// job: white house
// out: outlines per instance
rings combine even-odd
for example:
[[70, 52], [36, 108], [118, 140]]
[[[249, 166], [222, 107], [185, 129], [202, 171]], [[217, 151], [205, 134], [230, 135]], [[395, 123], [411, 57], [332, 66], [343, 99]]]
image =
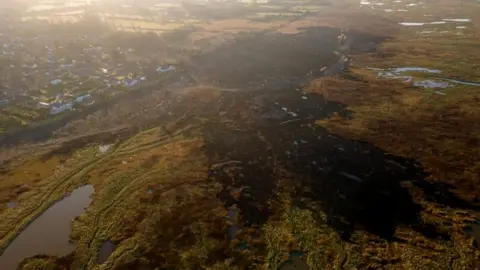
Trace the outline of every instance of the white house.
[[51, 104], [50, 103], [42, 102], [38, 102], [37, 107], [37, 108], [41, 108], [45, 109], [46, 108], [50, 108]]
[[82, 102], [83, 101], [87, 100], [91, 98], [91, 95], [90, 94], [87, 94], [77, 97], [75, 101], [78, 103]]
[[131, 87], [135, 86], [138, 82], [138, 80], [136, 79], [132, 80], [126, 79], [124, 79], [124, 86], [127, 87]]
[[52, 86], [53, 85], [57, 85], [61, 83], [63, 81], [60, 79], [55, 79], [51, 81]]
[[175, 70], [175, 67], [171, 65], [169, 65], [165, 68], [161, 67], [161, 66], [156, 69], [157, 72], [163, 73]]
[[50, 114], [57, 114], [69, 109], [71, 110], [73, 107], [73, 103], [71, 102], [67, 102], [69, 103], [57, 104], [53, 105], [51, 109]]

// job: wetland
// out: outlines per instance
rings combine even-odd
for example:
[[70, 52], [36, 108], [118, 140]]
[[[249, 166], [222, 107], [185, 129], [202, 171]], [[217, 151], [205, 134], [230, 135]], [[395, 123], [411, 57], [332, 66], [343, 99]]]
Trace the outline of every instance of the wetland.
[[12, 5], [0, 29], [4, 43], [1, 62], [12, 66], [0, 70], [3, 92], [0, 96], [0, 268], [11, 269], [434, 269], [474, 269], [479, 267], [478, 230], [480, 191], [478, 183], [480, 152], [479, 63], [480, 3], [462, 0], [361, 2], [356, 0], [254, 1], [136, 1], [26, 2], [20, 6]]

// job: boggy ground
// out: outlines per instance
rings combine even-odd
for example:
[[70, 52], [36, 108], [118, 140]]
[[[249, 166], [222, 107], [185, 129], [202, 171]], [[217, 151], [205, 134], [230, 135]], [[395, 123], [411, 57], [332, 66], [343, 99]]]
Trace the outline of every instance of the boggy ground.
[[[422, 217], [437, 224], [447, 225], [454, 239], [478, 217], [478, 183], [480, 151], [478, 122], [480, 113], [477, 106], [479, 99], [478, 86], [470, 85], [453, 84], [444, 89], [423, 89], [395, 79], [378, 78], [377, 73], [368, 68], [386, 68], [407, 66], [432, 68], [440, 70], [442, 74], [431, 77], [427, 74], [410, 73], [416, 80], [424, 78], [438, 80], [438, 77], [462, 79], [468, 81], [478, 81], [478, 20], [479, 8], [478, 3], [463, 1], [434, 1], [426, 3], [419, 3], [420, 7], [408, 11], [408, 16], [396, 12], [386, 15], [401, 22], [432, 22], [461, 17], [470, 20], [463, 24], [458, 23], [454, 24], [442, 23], [417, 27], [403, 27], [396, 37], [384, 43], [373, 53], [355, 56], [355, 67], [343, 78], [327, 78], [316, 81], [304, 90], [320, 93], [328, 100], [345, 104], [351, 113], [348, 117], [335, 116], [317, 123], [342, 136], [350, 138], [369, 141], [392, 154], [418, 160], [429, 174], [428, 186], [434, 184], [444, 187], [444, 191], [431, 193], [413, 191], [412, 196], [429, 208]], [[468, 205], [475, 210], [469, 214], [458, 210]], [[377, 16], [384, 16], [383, 10], [371, 10]], [[387, 3], [383, 8], [389, 8], [394, 3]], [[451, 199], [459, 196], [463, 201]], [[434, 204], [425, 203], [433, 199]], [[456, 265], [460, 269], [467, 267]], [[445, 207], [446, 203], [452, 207]]]
[[[74, 255], [58, 260], [39, 257], [25, 262], [22, 268], [29, 269], [48, 263], [69, 268], [83, 267], [105, 269], [152, 269], [156, 267], [174, 267], [182, 269], [269, 268], [275, 270], [293, 249], [305, 252], [311, 269], [331, 268], [335, 265], [347, 267], [403, 265], [416, 262], [418, 256], [430, 256], [431, 260], [423, 260], [422, 265], [443, 269], [442, 264], [456, 262], [458, 240], [452, 239], [448, 227], [428, 222], [421, 216], [428, 206], [414, 200], [409, 190], [415, 189], [433, 197], [446, 192], [445, 188], [426, 181], [426, 175], [415, 162], [388, 155], [368, 143], [347, 140], [330, 134], [313, 123], [316, 119], [344, 113], [344, 107], [327, 102], [315, 94], [303, 94], [294, 90], [285, 90], [267, 94], [257, 93], [224, 93], [219, 97], [211, 89], [190, 95], [203, 98], [188, 101], [200, 108], [198, 112], [182, 117], [171, 126], [151, 128], [117, 144], [104, 155], [89, 147], [99, 159], [78, 176], [78, 181], [95, 184], [94, 201], [85, 214], [75, 221], [72, 236], [78, 246]], [[96, 265], [97, 251], [105, 239], [117, 243], [117, 248], [103, 265]], [[231, 209], [237, 209], [238, 221], [224, 218]], [[228, 233], [232, 225], [239, 227], [235, 236]], [[247, 250], [236, 249], [237, 243], [247, 243]], [[451, 194], [452, 201], [462, 202], [468, 210], [468, 204]], [[283, 107], [295, 112], [296, 116], [288, 116]], [[362, 255], [362, 249], [367, 246], [370, 253]], [[251, 103], [263, 103], [252, 108]], [[283, 115], [277, 119], [270, 116]]]
[[[447, 186], [449, 191], [476, 205], [479, 199], [478, 178], [480, 173], [478, 164], [480, 147], [478, 123], [480, 114], [477, 104], [479, 100], [478, 85], [452, 84], [444, 89], [423, 89], [401, 81], [378, 78], [376, 73], [369, 68], [384, 68], [408, 66], [425, 67], [440, 70], [442, 74], [432, 75], [417, 73], [410, 73], [416, 81], [424, 78], [438, 81], [438, 77], [471, 81], [478, 81], [478, 32], [479, 8], [478, 3], [459, 1], [437, 1], [429, 3], [420, 3], [418, 8], [410, 10], [407, 17], [396, 12], [388, 16], [399, 21], [431, 22], [460, 17], [465, 18], [467, 22], [463, 24], [440, 23], [416, 28], [403, 27], [396, 37], [379, 46], [376, 52], [355, 56], [357, 67], [352, 69], [347, 78], [330, 78], [316, 81], [308, 87], [308, 91], [320, 92], [329, 100], [345, 104], [353, 116], [348, 119], [336, 116], [319, 123], [335, 133], [348, 137], [369, 141], [391, 153], [418, 160], [429, 173], [431, 181]], [[371, 11], [376, 15], [383, 16], [380, 11]], [[385, 8], [389, 8], [393, 3], [387, 3]]]
[[[426, 173], [418, 161], [389, 154], [368, 142], [347, 139], [352, 133], [333, 134], [316, 124], [317, 120], [328, 119], [328, 124], [358, 119], [359, 113], [345, 99], [357, 97], [345, 95], [344, 105], [336, 101], [334, 89], [346, 91], [352, 82], [363, 84], [360, 80], [328, 79], [327, 86], [338, 80], [349, 85], [323, 91], [305, 87], [304, 83], [316, 75], [309, 70], [335, 66], [341, 56], [320, 58], [316, 67], [311, 61], [288, 83], [262, 87], [260, 80], [242, 92], [243, 81], [215, 75], [221, 69], [235, 77], [235, 63], [239, 62], [240, 79], [259, 72], [280, 80], [290, 65], [286, 61], [277, 74], [266, 64], [251, 74], [236, 43], [222, 48], [230, 58], [227, 62], [216, 59], [213, 54], [197, 63], [213, 69], [212, 74], [191, 73], [199, 86], [170, 86], [168, 91], [154, 91], [148, 96], [125, 101], [58, 130], [58, 134], [76, 134], [78, 138], [55, 145], [36, 156], [13, 160], [2, 168], [2, 202], [17, 201], [18, 207], [11, 209], [2, 208], [0, 221], [1, 245], [5, 246], [32, 218], [73, 188], [88, 183], [95, 185], [94, 201], [84, 214], [73, 222], [72, 238], [77, 244], [76, 252], [64, 258], [37, 256], [23, 262], [21, 269], [278, 269], [293, 251], [300, 251], [311, 269], [473, 269], [480, 253], [474, 248], [473, 241], [461, 230], [475, 217], [475, 204], [453, 192], [453, 187], [435, 180], [437, 175]], [[318, 43], [318, 53], [329, 52], [322, 45], [335, 49], [339, 29], [323, 28], [327, 36], [315, 40], [315, 30], [300, 31], [299, 40]], [[118, 246], [104, 264], [97, 264], [98, 249], [108, 239]], [[351, 48], [374, 49], [371, 45], [382, 38], [359, 35], [360, 44], [354, 42]], [[275, 61], [279, 54], [271, 53], [260, 43], [254, 50], [265, 56], [257, 61]], [[105, 131], [103, 136], [84, 137], [90, 125]], [[107, 153], [98, 152], [98, 143], [114, 143]], [[111, 130], [121, 122], [128, 131], [121, 136]], [[383, 96], [381, 91], [363, 98], [364, 104]], [[292, 42], [281, 52], [294, 52]], [[10, 193], [24, 183], [22, 192]], [[358, 87], [362, 93], [374, 88]], [[245, 47], [256, 46], [253, 39]], [[274, 40], [282, 40], [283, 36], [273, 36]], [[391, 88], [390, 95], [396, 94], [396, 88]], [[348, 79], [358, 78], [349, 73]]]

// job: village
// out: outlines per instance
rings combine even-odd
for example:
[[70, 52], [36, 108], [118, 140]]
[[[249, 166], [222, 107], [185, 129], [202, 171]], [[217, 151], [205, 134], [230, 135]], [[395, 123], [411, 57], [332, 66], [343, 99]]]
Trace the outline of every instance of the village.
[[0, 49], [0, 61], [2, 65], [0, 72], [0, 106], [2, 122], [0, 133], [11, 129], [34, 124], [68, 112], [106, 100], [116, 95], [135, 90], [147, 81], [151, 81], [160, 78], [165, 73], [175, 71], [175, 66], [164, 63], [154, 63], [139, 58], [135, 49], [127, 47], [105, 48], [102, 44], [102, 38], [92, 34], [73, 33], [58, 31], [64, 25], [36, 25], [37, 33], [29, 33], [28, 29], [32, 22], [16, 22], [8, 21], [8, 26], [1, 30], [0, 40], [3, 45]]
[[[174, 1], [148, 1], [132, 5], [131, 1], [112, 2], [106, 1], [73, 1], [25, 1], [24, 6], [0, 9], [0, 41], [3, 45], [0, 49], [0, 134], [16, 132], [32, 126], [39, 126], [55, 121], [84, 108], [97, 104], [129, 92], [149, 88], [145, 86], [162, 80], [168, 74], [184, 70], [191, 59], [207, 48], [231, 40], [238, 32], [249, 33], [253, 23], [275, 28], [319, 9], [324, 1], [312, 1], [321, 5], [311, 6], [308, 1], [300, 5], [282, 1], [273, 1], [268, 5], [262, 1], [219, 1], [214, 9], [206, 1], [189, 0], [178, 3]], [[236, 30], [228, 35], [217, 36], [216, 23], [211, 23], [211, 18], [239, 25]], [[190, 66], [192, 72], [205, 73], [197, 66]], [[239, 16], [246, 19], [237, 20]]]

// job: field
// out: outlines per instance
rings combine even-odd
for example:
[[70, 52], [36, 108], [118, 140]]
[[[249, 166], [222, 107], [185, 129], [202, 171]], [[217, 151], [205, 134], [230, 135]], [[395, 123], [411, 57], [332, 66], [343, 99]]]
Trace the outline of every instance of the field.
[[[2, 251], [43, 212], [77, 188], [89, 184], [94, 186], [93, 201], [83, 214], [73, 220], [70, 237], [77, 250], [63, 257], [42, 254], [23, 260], [19, 269], [288, 269], [286, 265], [299, 259], [306, 269], [476, 269], [480, 260], [477, 239], [467, 232], [478, 222], [480, 159], [479, 61], [480, 3], [464, 0], [374, 4], [347, 1], [312, 1], [245, 4], [235, 3], [218, 4], [218, 11], [208, 5], [159, 5], [155, 8], [180, 8], [189, 14], [191, 28], [184, 28], [185, 19], [164, 23], [124, 16], [114, 24], [135, 28], [140, 38], [142, 27], [156, 32], [176, 46], [153, 43], [147, 47], [163, 47], [162, 55], [177, 65], [175, 72], [147, 85], [140, 91], [121, 94], [97, 107], [74, 114], [68, 120], [42, 125], [2, 139], [0, 177], [0, 246]], [[400, 22], [423, 23], [417, 26], [404, 26]], [[426, 88], [431, 82], [442, 87]], [[107, 242], [112, 250], [102, 252]]]

